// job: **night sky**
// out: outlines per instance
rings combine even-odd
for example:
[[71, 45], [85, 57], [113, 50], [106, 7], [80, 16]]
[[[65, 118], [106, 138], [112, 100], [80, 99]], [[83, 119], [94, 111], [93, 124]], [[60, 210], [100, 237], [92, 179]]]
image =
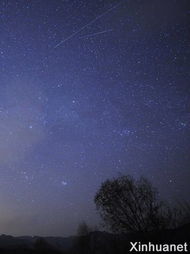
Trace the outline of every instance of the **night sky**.
[[95, 209], [93, 199], [96, 192], [104, 180], [123, 174], [130, 174], [135, 177], [145, 176], [159, 189], [162, 197], [176, 200], [188, 198], [190, 173], [190, 40], [190, 8], [189, 0], [120, 0], [0, 0], [0, 233], [15, 235], [58, 235], [67, 236], [75, 233], [79, 223], [84, 220], [90, 225], [98, 225], [100, 221]]

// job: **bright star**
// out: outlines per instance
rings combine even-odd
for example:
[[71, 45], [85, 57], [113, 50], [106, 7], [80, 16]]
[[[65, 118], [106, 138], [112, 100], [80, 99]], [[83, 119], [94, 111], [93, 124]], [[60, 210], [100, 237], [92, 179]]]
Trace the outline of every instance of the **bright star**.
[[66, 186], [67, 184], [67, 182], [63, 180], [61, 183], [62, 185]]

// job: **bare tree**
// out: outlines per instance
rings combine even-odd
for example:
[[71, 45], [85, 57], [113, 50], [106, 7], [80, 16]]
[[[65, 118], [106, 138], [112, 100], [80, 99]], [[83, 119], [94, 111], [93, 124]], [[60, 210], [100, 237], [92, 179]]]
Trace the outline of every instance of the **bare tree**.
[[123, 232], [123, 233], [131, 231], [146, 231], [164, 228], [168, 227], [170, 222], [171, 212], [169, 208], [162, 202], [157, 200], [157, 191], [147, 179], [143, 178], [136, 180], [129, 176], [122, 176], [112, 180], [108, 180], [104, 182], [95, 197], [96, 206], [105, 224], [114, 232]]

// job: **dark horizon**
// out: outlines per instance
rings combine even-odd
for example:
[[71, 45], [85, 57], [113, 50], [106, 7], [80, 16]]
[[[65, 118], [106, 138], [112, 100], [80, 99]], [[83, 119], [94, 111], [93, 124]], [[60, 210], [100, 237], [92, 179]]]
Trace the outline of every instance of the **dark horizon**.
[[159, 191], [162, 199], [189, 201], [190, 157], [190, 104], [190, 68], [189, 61], [190, 53], [189, 40], [190, 6], [188, 0], [167, 0], [162, 3], [155, 0], [103, 0], [56, 1], [2, 0], [0, 4], [1, 17], [0, 56], [0, 228], [0, 234], [16, 235], [65, 236], [74, 235], [79, 224], [84, 221], [91, 226], [98, 226], [101, 221], [95, 207], [94, 197], [102, 182], [109, 178], [116, 177], [121, 174], [129, 174], [136, 178], [143, 176], [149, 179]]

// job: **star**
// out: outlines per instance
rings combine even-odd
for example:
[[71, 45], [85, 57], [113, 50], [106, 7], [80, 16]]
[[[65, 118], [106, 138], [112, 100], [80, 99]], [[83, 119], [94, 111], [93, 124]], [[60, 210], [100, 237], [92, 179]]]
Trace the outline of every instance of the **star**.
[[62, 182], [61, 180], [61, 184], [64, 186], [66, 186], [68, 183], [67, 182], [63, 180]]

